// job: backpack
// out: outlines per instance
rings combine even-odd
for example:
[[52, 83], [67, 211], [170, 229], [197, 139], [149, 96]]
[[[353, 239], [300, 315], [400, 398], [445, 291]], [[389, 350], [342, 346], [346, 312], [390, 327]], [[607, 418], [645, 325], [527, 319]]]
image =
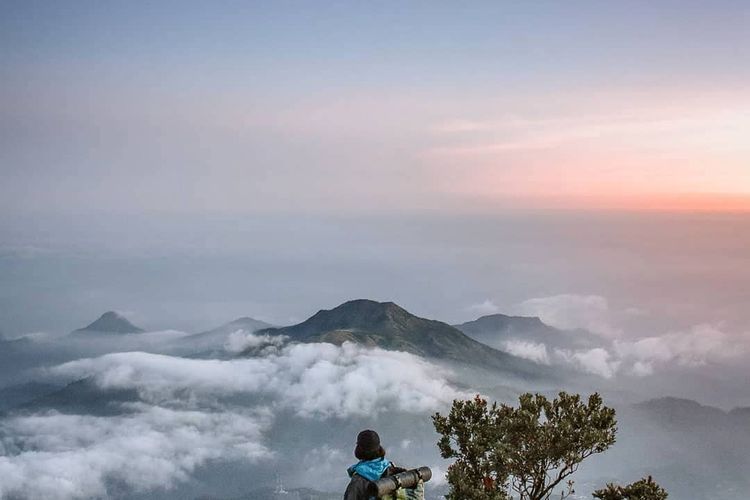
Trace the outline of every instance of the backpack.
[[[415, 486], [410, 488], [400, 487], [393, 492], [377, 497], [377, 500], [425, 500], [424, 489], [424, 482], [420, 479]], [[400, 473], [407, 472], [407, 469], [393, 465], [386, 471], [385, 477], [390, 476], [394, 476]]]
[[378, 497], [378, 500], [425, 500], [424, 491], [424, 484], [421, 480], [414, 488], [400, 488], [394, 492], [386, 495]]

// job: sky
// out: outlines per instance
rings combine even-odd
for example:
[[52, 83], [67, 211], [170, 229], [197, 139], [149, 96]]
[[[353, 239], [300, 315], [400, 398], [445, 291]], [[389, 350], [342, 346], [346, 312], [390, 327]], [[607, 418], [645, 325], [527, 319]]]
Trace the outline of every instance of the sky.
[[573, 209], [750, 211], [750, 31], [750, 6], [743, 1], [586, 2], [355, 2], [52, 2], [4, 1], [0, 9], [0, 208], [6, 216], [89, 212], [146, 213], [310, 213], [429, 211], [494, 213], [508, 209]]
[[531, 300], [571, 296], [609, 305], [609, 322], [638, 336], [667, 334], [707, 324], [737, 332], [750, 330], [746, 301], [750, 178], [750, 7], [747, 2], [473, 2], [464, 6], [454, 2], [61, 2], [3, 1], [0, 8], [0, 330], [8, 336], [71, 331], [114, 308], [146, 327], [199, 331], [245, 315], [285, 325], [354, 297], [394, 300], [415, 313], [455, 323], [488, 312], [531, 313], [520, 306]]

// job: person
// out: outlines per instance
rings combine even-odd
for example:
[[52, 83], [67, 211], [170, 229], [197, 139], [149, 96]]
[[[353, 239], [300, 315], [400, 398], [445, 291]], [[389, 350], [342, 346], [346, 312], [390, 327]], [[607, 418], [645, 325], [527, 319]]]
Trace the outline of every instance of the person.
[[344, 500], [370, 500], [367, 491], [368, 484], [381, 478], [405, 471], [406, 470], [395, 466], [385, 458], [386, 453], [381, 444], [379, 435], [374, 430], [364, 430], [358, 434], [354, 455], [360, 461], [347, 469], [350, 481], [344, 495]]

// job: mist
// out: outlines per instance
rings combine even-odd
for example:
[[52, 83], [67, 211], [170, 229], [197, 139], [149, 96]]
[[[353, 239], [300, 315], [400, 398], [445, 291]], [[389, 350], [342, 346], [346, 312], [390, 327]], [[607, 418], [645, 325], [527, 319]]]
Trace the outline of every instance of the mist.
[[[657, 373], [654, 392], [688, 397], [729, 409], [734, 405], [750, 404], [750, 394], [742, 385], [748, 374], [750, 317], [746, 305], [746, 285], [750, 280], [750, 221], [742, 214], [542, 212], [510, 211], [501, 215], [442, 215], [423, 213], [380, 215], [238, 215], [92, 214], [2, 218], [3, 242], [0, 258], [1, 328], [5, 338], [54, 339], [84, 325], [106, 310], [118, 310], [149, 331], [163, 331], [166, 337], [203, 331], [245, 315], [276, 325], [294, 324], [320, 310], [356, 297], [393, 301], [418, 315], [455, 324], [495, 312], [537, 317], [547, 324], [562, 330], [580, 329], [593, 334], [585, 349], [529, 342], [494, 345], [520, 356], [546, 363], [569, 363], [599, 376], [637, 379]], [[679, 379], [681, 370], [704, 375], [717, 383], [671, 384], [670, 377]], [[89, 355], [108, 351], [112, 346], [97, 350], [93, 341], [80, 351]], [[58, 361], [68, 342], [51, 354]]]
[[[107, 309], [121, 310], [151, 330], [171, 328], [196, 332], [247, 314], [279, 326], [302, 320], [319, 309], [357, 296], [395, 301], [420, 315], [455, 323], [493, 312], [541, 316], [555, 326], [639, 336], [658, 335], [703, 324], [719, 325], [733, 333], [746, 331], [750, 318], [743, 304], [748, 274], [748, 218], [741, 214], [542, 212], [509, 211], [499, 215], [410, 213], [337, 215], [275, 215], [271, 214], [223, 215], [108, 214], [74, 213], [68, 215], [3, 217], [0, 262], [3, 332], [12, 337], [38, 332], [66, 333]], [[548, 297], [563, 297], [554, 304]]]

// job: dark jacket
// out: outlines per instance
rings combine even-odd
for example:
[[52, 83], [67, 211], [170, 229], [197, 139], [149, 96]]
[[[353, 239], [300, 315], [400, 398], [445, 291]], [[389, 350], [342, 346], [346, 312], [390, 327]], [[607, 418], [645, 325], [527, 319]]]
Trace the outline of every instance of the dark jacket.
[[[369, 480], [355, 473], [351, 475], [351, 479], [344, 495], [344, 500], [369, 500], [367, 493], [367, 488], [370, 482]], [[392, 465], [387, 468], [381, 477], [385, 477], [405, 471], [405, 469]]]

